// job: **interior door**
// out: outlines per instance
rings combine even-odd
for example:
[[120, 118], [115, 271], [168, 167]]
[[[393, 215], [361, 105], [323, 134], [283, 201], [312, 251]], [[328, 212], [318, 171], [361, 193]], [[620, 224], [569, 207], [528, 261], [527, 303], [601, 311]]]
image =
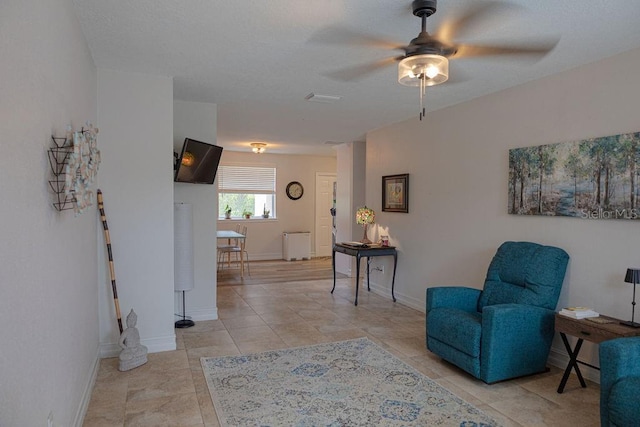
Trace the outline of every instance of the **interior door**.
[[333, 225], [332, 221], [331, 208], [334, 207], [333, 192], [334, 184], [336, 181], [336, 173], [316, 173], [316, 199], [315, 206], [316, 210], [315, 217], [315, 257], [331, 256], [332, 252], [332, 229]]

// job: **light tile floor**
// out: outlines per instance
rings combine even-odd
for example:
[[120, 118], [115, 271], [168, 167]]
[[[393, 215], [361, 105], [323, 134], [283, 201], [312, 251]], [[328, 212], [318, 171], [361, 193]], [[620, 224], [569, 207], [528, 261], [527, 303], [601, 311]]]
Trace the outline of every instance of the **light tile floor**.
[[560, 369], [552, 367], [549, 373], [488, 385], [473, 378], [429, 352], [425, 346], [425, 314], [361, 289], [358, 307], [353, 306], [353, 279], [340, 279], [335, 294], [330, 295], [332, 280], [305, 281], [263, 285], [227, 286], [218, 288], [218, 306], [219, 320], [197, 322], [193, 328], [176, 330], [177, 351], [149, 354], [147, 364], [128, 372], [119, 372], [117, 359], [103, 359], [85, 419], [84, 426], [219, 426], [200, 363], [200, 357], [232, 355], [356, 338], [366, 336], [462, 398], [491, 415], [506, 426], [599, 426], [599, 386], [589, 381], [586, 389], [580, 388], [576, 376], [571, 377], [563, 394], [555, 393], [562, 374]]

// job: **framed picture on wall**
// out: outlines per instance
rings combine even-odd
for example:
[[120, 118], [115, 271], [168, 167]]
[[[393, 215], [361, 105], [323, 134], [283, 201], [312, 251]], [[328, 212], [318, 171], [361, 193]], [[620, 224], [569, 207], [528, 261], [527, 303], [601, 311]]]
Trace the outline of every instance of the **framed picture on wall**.
[[409, 174], [401, 174], [397, 175], [382, 176], [382, 211], [408, 213], [409, 211]]

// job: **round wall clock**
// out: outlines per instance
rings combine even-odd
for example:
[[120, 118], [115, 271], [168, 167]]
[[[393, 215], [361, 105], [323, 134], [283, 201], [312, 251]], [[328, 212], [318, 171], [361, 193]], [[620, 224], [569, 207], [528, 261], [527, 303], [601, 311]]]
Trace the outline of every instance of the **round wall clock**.
[[286, 189], [286, 193], [288, 197], [292, 200], [297, 200], [301, 198], [304, 192], [304, 191], [303, 187], [301, 183], [296, 181], [292, 181], [287, 185]]

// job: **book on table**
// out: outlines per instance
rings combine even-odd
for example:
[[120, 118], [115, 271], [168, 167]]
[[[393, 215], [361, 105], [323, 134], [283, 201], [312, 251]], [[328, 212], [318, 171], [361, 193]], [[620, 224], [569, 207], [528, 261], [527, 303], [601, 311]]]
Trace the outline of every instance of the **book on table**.
[[590, 308], [586, 307], [567, 307], [560, 310], [559, 314], [569, 317], [579, 319], [598, 317], [599, 313]]

